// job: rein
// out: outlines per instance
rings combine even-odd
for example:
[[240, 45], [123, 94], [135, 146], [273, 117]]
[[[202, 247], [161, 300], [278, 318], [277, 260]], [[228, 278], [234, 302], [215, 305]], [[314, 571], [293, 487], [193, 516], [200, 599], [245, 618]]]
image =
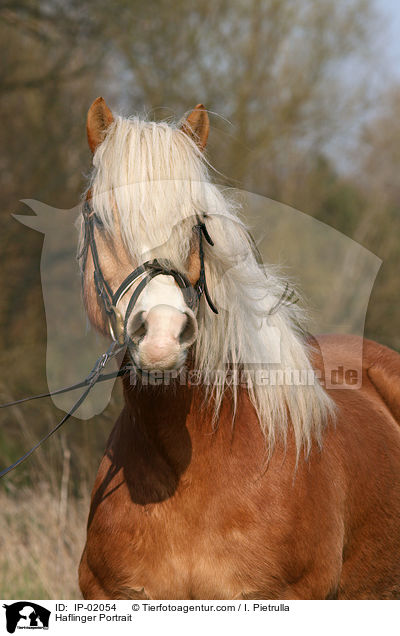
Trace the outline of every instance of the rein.
[[[28, 458], [64, 424], [77, 410], [97, 383], [120, 377], [131, 371], [133, 365], [125, 365], [118, 371], [106, 374], [102, 372], [109, 361], [124, 349], [131, 341], [128, 332], [128, 321], [134, 307], [140, 295], [148, 283], [155, 277], [159, 275], [171, 275], [182, 291], [186, 304], [193, 310], [197, 307], [203, 292], [210, 309], [217, 315], [218, 311], [210, 297], [205, 275], [203, 237], [212, 246], [214, 245], [204, 222], [197, 217], [197, 221], [192, 230], [198, 233], [199, 243], [200, 274], [197, 282], [193, 286], [185, 275], [166, 265], [162, 264], [156, 259], [144, 263], [131, 272], [123, 281], [114, 294], [101, 269], [94, 234], [94, 220], [101, 226], [101, 222], [86, 199], [82, 212], [84, 220], [84, 243], [82, 251], [78, 256], [84, 258], [84, 269], [89, 249], [91, 253], [94, 267], [94, 284], [98, 295], [102, 302], [107, 318], [112, 342], [108, 350], [98, 358], [93, 368], [83, 381], [54, 391], [23, 398], [0, 405], [0, 408], [6, 408], [29, 401], [62, 394], [81, 388], [86, 388], [76, 402], [60, 421], [41, 439], [28, 451], [12, 464], [0, 472], [1, 479]], [[140, 278], [142, 278], [130, 298], [124, 319], [117, 307], [118, 303], [127, 292]]]

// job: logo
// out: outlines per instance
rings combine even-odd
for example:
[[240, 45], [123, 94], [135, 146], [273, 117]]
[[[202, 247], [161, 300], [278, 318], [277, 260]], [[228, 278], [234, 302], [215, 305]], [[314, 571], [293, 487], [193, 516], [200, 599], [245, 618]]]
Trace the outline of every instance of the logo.
[[3, 606], [6, 611], [6, 625], [8, 633], [14, 633], [16, 629], [48, 629], [49, 620], [51, 612], [47, 609], [39, 605], [29, 601], [20, 601], [9, 605], [5, 604]]

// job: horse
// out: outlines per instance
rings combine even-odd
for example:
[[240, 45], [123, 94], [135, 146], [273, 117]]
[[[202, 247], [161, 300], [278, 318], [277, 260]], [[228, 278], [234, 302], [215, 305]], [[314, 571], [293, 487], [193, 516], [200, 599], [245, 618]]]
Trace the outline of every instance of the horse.
[[[205, 151], [209, 130], [208, 114], [201, 103], [179, 124], [115, 116], [100, 97], [88, 109], [87, 136], [93, 159], [79, 241], [84, 304], [90, 321], [98, 331], [120, 342], [119, 359], [134, 371], [122, 375], [124, 405], [109, 438], [93, 488], [86, 541], [79, 568], [79, 584], [85, 599], [400, 599], [400, 355], [372, 341], [363, 340], [362, 383], [354, 390], [324, 388], [324, 368], [339, 364], [354, 365], [359, 345], [359, 337], [327, 335], [315, 340], [307, 333], [299, 303], [279, 302], [288, 284], [271, 266], [262, 267], [233, 195], [213, 184]], [[263, 368], [305, 370], [315, 379], [307, 384], [258, 381], [253, 372], [262, 353], [267, 361]]]

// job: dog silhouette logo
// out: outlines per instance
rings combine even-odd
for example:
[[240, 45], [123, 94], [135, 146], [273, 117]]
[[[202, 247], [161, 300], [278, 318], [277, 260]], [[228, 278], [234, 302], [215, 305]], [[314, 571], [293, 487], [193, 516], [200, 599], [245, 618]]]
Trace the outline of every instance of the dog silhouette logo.
[[9, 605], [5, 604], [3, 606], [6, 611], [6, 625], [8, 633], [14, 633], [16, 629], [48, 629], [49, 620], [51, 612], [47, 609], [39, 605], [29, 601], [20, 601]]

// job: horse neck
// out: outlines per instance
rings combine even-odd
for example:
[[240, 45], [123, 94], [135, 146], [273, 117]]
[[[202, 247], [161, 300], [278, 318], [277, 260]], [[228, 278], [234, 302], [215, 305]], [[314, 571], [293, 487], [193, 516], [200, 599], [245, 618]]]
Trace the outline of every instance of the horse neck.
[[180, 463], [182, 455], [188, 454], [184, 449], [192, 445], [193, 429], [193, 414], [194, 404], [197, 400], [196, 391], [187, 385], [151, 386], [138, 383], [132, 386], [128, 378], [123, 379], [125, 406], [120, 422], [123, 430], [120, 443], [142, 448], [143, 454], [154, 456], [161, 456], [172, 466]]
[[[218, 426], [213, 419], [213, 399], [204, 400], [204, 387], [179, 384], [161, 387], [134, 385], [130, 384], [129, 378], [123, 378], [125, 407], [118, 421], [110, 440], [109, 452], [117, 469], [123, 468], [125, 480], [133, 501], [142, 504], [164, 500], [172, 495], [179, 486], [182, 475], [189, 470], [193, 483], [201, 484], [215, 478], [221, 482], [239, 477], [245, 480], [249, 465], [254, 465], [254, 470], [264, 469], [266, 457], [265, 442], [255, 413], [245, 389], [239, 392], [234, 424], [232, 400], [227, 392], [218, 415]], [[245, 467], [246, 474], [240, 474], [240, 466]]]
[[[198, 446], [196, 439], [196, 429], [200, 420], [194, 416], [194, 405], [197, 401], [196, 390], [188, 386], [150, 386], [130, 385], [129, 378], [123, 378], [125, 405], [111, 437], [110, 451], [113, 458], [113, 462], [117, 468], [123, 468], [125, 480], [133, 500], [137, 503], [144, 504], [164, 500], [173, 495], [179, 485], [181, 476], [192, 464], [194, 456], [199, 457], [200, 453], [193, 448]], [[200, 413], [199, 406], [196, 411]]]
[[154, 436], [161, 434], [166, 427], [179, 428], [185, 424], [191, 409], [194, 392], [190, 386], [177, 384], [154, 386], [138, 382], [132, 385], [129, 378], [123, 378], [123, 386], [126, 412], [134, 423], [134, 429], [141, 432], [148, 431]]

